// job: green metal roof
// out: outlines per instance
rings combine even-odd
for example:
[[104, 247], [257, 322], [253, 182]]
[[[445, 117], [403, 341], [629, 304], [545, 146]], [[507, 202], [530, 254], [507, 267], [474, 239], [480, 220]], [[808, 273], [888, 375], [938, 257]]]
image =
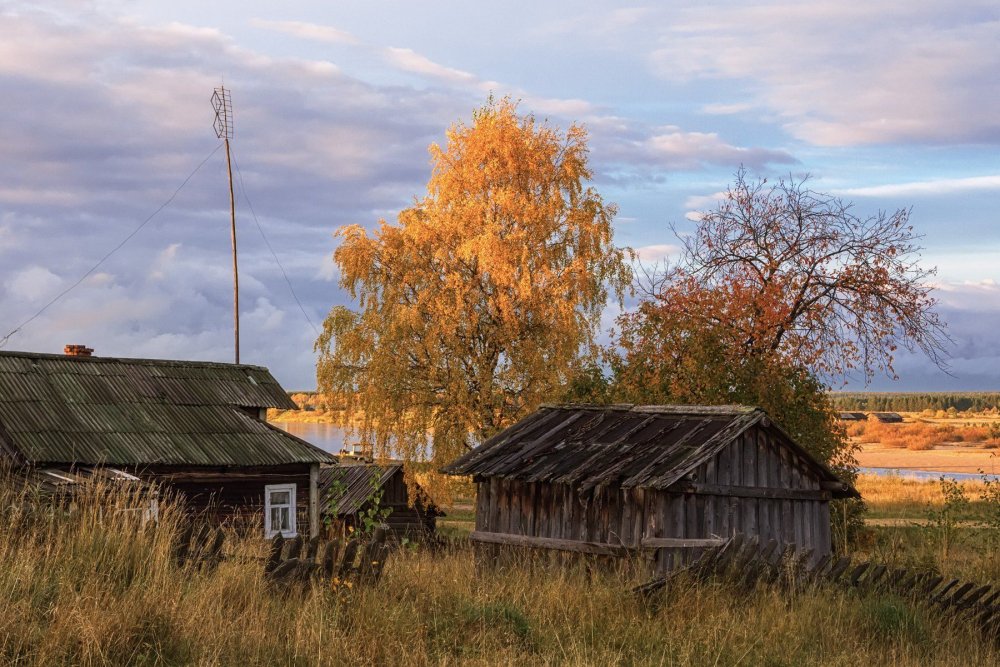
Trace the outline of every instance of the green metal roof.
[[0, 351], [0, 450], [27, 462], [133, 466], [154, 465], [254, 466], [331, 461], [329, 453], [247, 414], [238, 408], [296, 407], [267, 369], [257, 366], [203, 362], [83, 357]]

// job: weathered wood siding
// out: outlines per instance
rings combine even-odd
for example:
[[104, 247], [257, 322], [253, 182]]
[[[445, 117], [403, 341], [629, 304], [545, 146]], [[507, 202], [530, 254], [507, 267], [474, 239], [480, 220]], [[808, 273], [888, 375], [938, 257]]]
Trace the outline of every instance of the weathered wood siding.
[[[738, 533], [749, 536], [758, 536], [763, 544], [774, 538], [780, 545], [793, 543], [804, 549], [813, 549], [814, 560], [832, 551], [829, 493], [822, 490], [820, 481], [804, 461], [763, 429], [754, 427], [690, 474], [690, 486], [698, 489], [697, 493], [668, 493], [660, 495], [656, 514], [651, 520], [654, 536], [689, 538], [730, 537]], [[699, 550], [663, 550], [661, 568], [668, 566], [667, 559], [689, 559], [700, 554]]]
[[526, 483], [493, 477], [479, 482], [477, 487], [476, 530], [481, 531], [610, 544], [618, 546], [638, 547], [644, 534], [648, 493], [640, 489], [622, 490], [617, 485], [581, 494], [571, 485], [534, 482]]
[[[829, 495], [805, 462], [765, 429], [755, 427], [747, 431], [669, 490], [623, 489], [615, 485], [600, 487], [582, 494], [570, 485], [544, 482], [524, 482], [497, 477], [477, 478], [476, 531], [596, 543], [639, 548], [645, 538], [703, 539], [741, 534], [759, 537], [763, 543], [773, 539], [782, 545], [793, 543], [804, 549], [813, 549], [815, 559], [831, 552]], [[661, 571], [696, 557], [703, 551], [698, 547], [659, 548], [656, 566]]]

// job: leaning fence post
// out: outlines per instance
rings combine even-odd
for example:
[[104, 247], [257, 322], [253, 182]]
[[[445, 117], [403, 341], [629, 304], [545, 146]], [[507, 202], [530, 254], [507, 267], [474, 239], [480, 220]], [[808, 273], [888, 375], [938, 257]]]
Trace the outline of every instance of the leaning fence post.
[[351, 539], [345, 546], [342, 559], [338, 573], [338, 577], [342, 580], [346, 578], [350, 573], [353, 567], [355, 558], [359, 547], [358, 540]]
[[295, 559], [299, 557], [302, 548], [303, 540], [300, 535], [297, 535], [288, 542], [288, 549], [285, 555], [285, 560]]
[[322, 566], [323, 577], [329, 578], [333, 578], [336, 558], [339, 552], [340, 542], [336, 539], [326, 543], [323, 550], [321, 566]]
[[283, 536], [279, 533], [274, 538], [271, 543], [269, 553], [264, 565], [264, 573], [267, 575], [271, 574], [277, 567], [281, 561], [281, 557], [284, 541]]

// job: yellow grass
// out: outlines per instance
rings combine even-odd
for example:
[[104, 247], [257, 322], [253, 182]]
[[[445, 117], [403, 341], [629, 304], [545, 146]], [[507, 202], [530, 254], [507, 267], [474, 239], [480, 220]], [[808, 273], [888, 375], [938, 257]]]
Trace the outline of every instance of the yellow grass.
[[[883, 513], [888, 513], [897, 508], [924, 508], [943, 504], [944, 500], [939, 483], [933, 480], [925, 481], [891, 475], [883, 476], [862, 474], [858, 476], [855, 485], [870, 509]], [[983, 482], [976, 480], [964, 480], [959, 483], [969, 498], [978, 498], [984, 489]]]
[[996, 421], [988, 422], [965, 422], [943, 423], [919, 419], [903, 423], [882, 423], [874, 420], [847, 423], [847, 435], [859, 444], [876, 443], [886, 447], [919, 450], [931, 449], [939, 445], [950, 443], [971, 443], [983, 448], [994, 449], [1000, 446], [1000, 434]]
[[134, 515], [115, 513], [107, 508], [139, 504], [112, 489], [91, 490], [71, 514], [24, 499], [0, 484], [4, 520], [0, 528], [0, 664], [63, 665], [351, 665], [636, 664], [723, 665], [998, 664], [997, 649], [967, 627], [950, 625], [905, 601], [836, 590], [818, 590], [794, 598], [766, 587], [746, 595], [718, 585], [674, 589], [657, 609], [646, 607], [627, 592], [637, 580], [610, 572], [589, 577], [580, 568], [477, 570], [471, 550], [459, 547], [440, 554], [405, 549], [391, 557], [380, 586], [338, 593], [318, 585], [299, 593], [285, 593], [269, 586], [261, 575], [261, 540], [229, 536], [226, 561], [210, 572], [175, 566], [169, 548], [184, 519], [175, 506], [165, 503], [158, 526], [143, 529]]

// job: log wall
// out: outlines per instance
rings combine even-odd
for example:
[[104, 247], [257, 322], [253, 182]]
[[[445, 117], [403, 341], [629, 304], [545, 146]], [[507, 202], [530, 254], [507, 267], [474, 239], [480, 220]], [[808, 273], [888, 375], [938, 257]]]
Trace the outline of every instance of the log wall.
[[264, 486], [274, 484], [296, 484], [296, 526], [299, 534], [309, 537], [309, 464], [293, 466], [278, 466], [267, 468], [252, 468], [226, 469], [166, 467], [159, 469], [146, 469], [137, 473], [145, 479], [160, 482], [166, 487], [181, 495], [190, 511], [207, 515], [217, 522], [235, 522], [247, 527], [258, 528], [263, 525]]

